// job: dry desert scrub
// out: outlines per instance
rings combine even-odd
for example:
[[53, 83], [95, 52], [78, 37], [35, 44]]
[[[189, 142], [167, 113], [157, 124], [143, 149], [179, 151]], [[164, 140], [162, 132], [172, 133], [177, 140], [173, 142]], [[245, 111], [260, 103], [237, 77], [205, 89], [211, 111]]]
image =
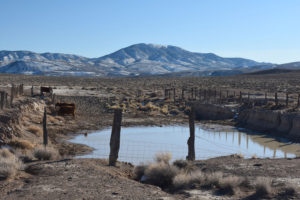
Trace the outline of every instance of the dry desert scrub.
[[59, 152], [55, 149], [51, 147], [48, 147], [40, 146], [36, 148], [35, 148], [33, 153], [34, 157], [40, 160], [52, 160], [59, 159], [60, 157]]
[[27, 131], [28, 131], [36, 135], [42, 135], [42, 130], [39, 126], [31, 125], [27, 127]]
[[155, 156], [155, 160], [158, 164], [160, 162], [169, 163], [170, 159], [171, 161], [172, 155], [172, 154], [168, 152], [164, 152], [166, 153], [157, 153]]
[[195, 184], [200, 185], [204, 184], [205, 180], [205, 175], [200, 171], [193, 171], [195, 172], [188, 173], [182, 172], [176, 175], [173, 180], [173, 190], [177, 190], [188, 189], [193, 188]]
[[271, 194], [272, 193], [271, 180], [269, 178], [263, 177], [258, 177], [256, 180], [255, 186], [256, 192], [256, 196], [261, 197], [267, 196]]
[[33, 149], [34, 147], [34, 146], [30, 141], [21, 139], [14, 139], [12, 140], [7, 144], [16, 148], [27, 149]]
[[4, 180], [13, 177], [16, 173], [22, 166], [22, 162], [12, 153], [7, 149], [5, 147], [4, 149], [0, 149], [0, 180]]
[[162, 162], [157, 162], [159, 163], [154, 163], [149, 165], [147, 169], [145, 171], [146, 180], [145, 182], [150, 184], [158, 186], [164, 189], [170, 186], [171, 186], [174, 177], [178, 174], [179, 170], [178, 168], [168, 163]]
[[243, 181], [243, 179], [239, 177], [235, 176], [229, 176], [221, 179], [219, 185], [219, 192], [223, 194], [234, 195], [236, 191], [236, 189], [240, 186]]

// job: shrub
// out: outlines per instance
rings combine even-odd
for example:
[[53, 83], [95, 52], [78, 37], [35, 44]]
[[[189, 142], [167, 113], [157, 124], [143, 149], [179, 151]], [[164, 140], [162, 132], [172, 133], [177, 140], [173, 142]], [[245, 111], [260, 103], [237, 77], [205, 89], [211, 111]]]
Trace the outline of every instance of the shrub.
[[181, 174], [176, 175], [173, 180], [172, 185], [173, 183], [173, 188], [176, 190], [185, 189], [190, 188], [191, 182], [191, 178], [190, 174], [183, 173], [179, 173]]
[[145, 171], [146, 180], [145, 182], [150, 184], [158, 186], [164, 189], [164, 188], [169, 187], [172, 183], [174, 177], [178, 174], [179, 170], [178, 168], [172, 165], [170, 165], [164, 162], [160, 162], [149, 165], [149, 166]]
[[2, 148], [4, 149], [0, 149], [0, 158], [4, 158], [13, 159], [14, 155], [8, 148]]
[[51, 147], [43, 147], [41, 146], [35, 149], [34, 150], [34, 157], [40, 160], [51, 160], [58, 159], [60, 157], [58, 151], [55, 149]]
[[134, 169], [134, 180], [140, 181], [141, 179], [144, 175], [147, 168], [147, 166], [145, 165], [139, 165], [138, 167], [137, 165]]
[[170, 152], [166, 152], [164, 153], [157, 153], [155, 156], [155, 160], [156, 162], [160, 162], [169, 163], [170, 159], [171, 161], [172, 156]]
[[15, 140], [11, 140], [8, 144], [8, 145], [13, 146], [17, 148], [26, 149], [33, 149], [34, 147], [34, 145], [27, 140], [19, 139], [13, 139]]
[[22, 164], [19, 159], [12, 154], [8, 149], [1, 149], [0, 154], [0, 179], [3, 180], [14, 176], [19, 169], [21, 168]]
[[175, 176], [173, 180], [173, 189], [177, 190], [191, 188], [196, 184], [198, 184], [200, 185], [204, 183], [205, 179], [205, 177], [201, 171], [195, 171], [191, 173], [181, 173]]
[[181, 160], [175, 160], [173, 163], [173, 165], [179, 168], [180, 169], [186, 168], [188, 164], [188, 161], [180, 159]]
[[33, 125], [29, 125], [31, 126], [27, 127], [27, 130], [30, 132], [35, 134], [36, 135], [42, 135], [42, 129], [40, 127]]
[[256, 193], [255, 193], [256, 195], [261, 197], [266, 196], [270, 194], [271, 194], [272, 190], [271, 185], [271, 180], [269, 178], [263, 177], [259, 177], [256, 179], [255, 190], [256, 188]]
[[234, 195], [235, 193], [235, 189], [242, 183], [242, 179], [240, 177], [234, 176], [230, 176], [226, 177], [220, 180], [219, 186], [220, 190], [221, 193], [223, 194]]
[[220, 184], [221, 179], [223, 178], [223, 173], [221, 172], [215, 172], [213, 173], [212, 173], [208, 175], [206, 175], [205, 183], [205, 187], [206, 186], [211, 188], [212, 187], [218, 187]]

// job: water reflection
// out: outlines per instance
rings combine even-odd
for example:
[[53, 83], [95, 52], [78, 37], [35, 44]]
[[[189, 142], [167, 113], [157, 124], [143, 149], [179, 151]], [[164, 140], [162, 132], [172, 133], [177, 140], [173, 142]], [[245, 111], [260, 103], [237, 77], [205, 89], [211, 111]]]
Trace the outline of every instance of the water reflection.
[[[254, 156], [263, 158], [268, 157], [273, 158], [294, 157], [300, 154], [300, 145], [291, 143], [285, 139], [268, 137], [264, 135], [246, 131], [242, 129], [239, 130], [232, 127], [217, 126], [209, 127], [200, 125], [196, 127], [196, 138], [195, 143], [196, 155], [196, 159], [204, 159], [238, 153], [243, 154], [246, 159]], [[167, 126], [163, 127], [136, 127], [122, 128], [121, 135], [121, 144], [119, 156], [119, 160], [137, 163], [152, 160], [153, 156], [158, 152], [168, 151], [172, 153], [174, 159], [185, 159], [187, 152], [187, 140], [189, 136], [189, 129], [185, 126]], [[108, 158], [109, 152], [109, 142], [111, 129], [105, 130], [89, 134], [84, 136], [80, 135], [71, 140], [71, 142], [85, 144], [94, 148], [94, 152], [82, 157]]]

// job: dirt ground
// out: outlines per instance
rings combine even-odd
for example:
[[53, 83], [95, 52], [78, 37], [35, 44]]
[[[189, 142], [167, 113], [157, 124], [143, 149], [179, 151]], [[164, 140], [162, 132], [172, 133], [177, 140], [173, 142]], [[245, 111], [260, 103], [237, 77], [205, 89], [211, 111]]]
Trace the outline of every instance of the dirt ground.
[[[283, 87], [294, 93], [298, 92], [298, 84], [300, 75], [293, 75], [288, 82], [283, 78], [278, 79], [277, 75], [262, 78], [253, 76], [232, 78], [192, 78], [188, 79], [158, 78], [116, 79], [40, 77], [35, 76], [1, 75], [0, 86], [1, 90], [9, 91], [9, 83], [25, 83], [25, 96], [17, 98], [12, 108], [6, 108], [0, 112], [1, 142], [4, 146], [14, 139], [20, 139], [29, 141], [35, 146], [42, 144], [42, 123], [43, 109], [47, 106], [48, 120], [48, 129], [50, 145], [58, 149], [63, 159], [51, 161], [39, 161], [34, 159], [25, 163], [24, 171], [19, 171], [14, 178], [0, 181], [0, 199], [162, 199], [249, 199], [253, 193], [238, 193], [234, 196], [226, 196], [220, 195], [211, 190], [190, 190], [174, 193], [166, 192], [155, 186], [140, 183], [131, 179], [133, 175], [133, 166], [128, 163], [118, 163], [118, 167], [107, 167], [107, 161], [98, 159], [74, 159], [73, 156], [87, 153], [93, 150], [86, 146], [67, 142], [68, 139], [76, 135], [106, 128], [111, 126], [113, 116], [112, 112], [113, 106], [121, 106], [124, 110], [122, 126], [153, 125], [158, 126], [170, 124], [187, 124], [188, 120], [185, 114], [185, 103], [174, 103], [169, 99], [164, 99], [163, 89], [173, 86], [180, 87], [197, 85], [208, 86], [213, 83], [215, 87], [231, 88], [235, 90], [272, 91], [278, 90], [284, 92]], [[194, 166], [205, 172], [221, 171], [225, 174], [248, 177], [252, 180], [259, 176], [272, 177], [277, 192], [268, 199], [284, 199], [288, 197], [280, 196], [280, 194], [285, 182], [300, 187], [300, 159], [244, 159], [232, 156], [200, 161], [195, 161]], [[57, 96], [56, 102], [74, 102], [76, 106], [76, 117], [68, 116], [63, 117], [55, 114], [55, 110], [50, 97], [40, 98], [41, 96], [29, 97], [31, 85], [36, 85], [34, 92], [38, 94], [40, 85], [50, 85], [54, 87], [54, 92]], [[222, 124], [232, 124], [228, 121], [218, 121]], [[298, 195], [288, 198], [293, 199], [300, 199]], [[137, 94], [137, 90], [142, 90], [141, 94]]]

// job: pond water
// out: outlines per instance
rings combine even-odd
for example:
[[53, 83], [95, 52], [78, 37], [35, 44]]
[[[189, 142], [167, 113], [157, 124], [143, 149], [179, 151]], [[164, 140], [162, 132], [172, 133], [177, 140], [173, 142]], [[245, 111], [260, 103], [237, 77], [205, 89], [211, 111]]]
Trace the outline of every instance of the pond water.
[[[253, 156], [264, 158], [268, 157], [271, 158], [292, 158], [300, 155], [300, 145], [290, 143], [287, 139], [270, 137], [262, 134], [252, 133], [245, 130], [227, 126], [213, 126], [197, 125], [195, 131], [196, 136], [195, 141], [196, 159], [205, 159], [234, 154], [242, 154], [245, 158], [249, 158]], [[172, 152], [172, 160], [179, 159], [185, 159], [187, 152], [187, 140], [189, 136], [189, 130], [188, 126], [164, 126], [162, 127], [122, 127], [121, 132], [121, 140], [119, 156], [118, 160], [122, 161], [131, 162], [135, 164], [142, 162], [152, 161], [156, 153], [161, 152]], [[96, 149], [90, 154], [77, 157], [92, 158], [108, 158], [110, 149], [109, 145], [111, 129], [107, 129], [97, 132], [91, 133], [86, 136], [80, 135], [69, 141], [71, 142], [85, 144]]]

